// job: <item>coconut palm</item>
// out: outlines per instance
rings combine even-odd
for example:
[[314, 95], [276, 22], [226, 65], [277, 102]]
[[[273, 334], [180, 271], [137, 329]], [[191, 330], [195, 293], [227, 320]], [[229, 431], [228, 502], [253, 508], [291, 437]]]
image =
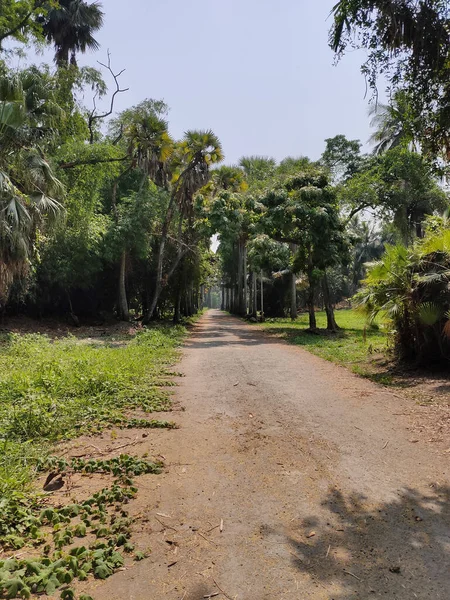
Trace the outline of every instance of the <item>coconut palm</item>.
[[59, 67], [71, 64], [77, 66], [76, 56], [78, 52], [84, 53], [88, 50], [96, 50], [100, 47], [93, 34], [102, 27], [104, 14], [101, 9], [101, 4], [97, 2], [89, 4], [83, 0], [59, 0], [59, 5], [49, 10], [47, 15], [41, 19], [44, 34], [48, 42], [54, 44], [55, 52], [54, 60]]

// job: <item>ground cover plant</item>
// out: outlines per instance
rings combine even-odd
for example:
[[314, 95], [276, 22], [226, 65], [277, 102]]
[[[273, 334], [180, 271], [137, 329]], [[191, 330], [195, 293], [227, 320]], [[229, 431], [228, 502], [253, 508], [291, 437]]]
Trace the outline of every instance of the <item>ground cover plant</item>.
[[[52, 596], [60, 589], [62, 599], [75, 598], [75, 591], [69, 585], [76, 581], [85, 581], [90, 574], [99, 579], [106, 579], [124, 564], [124, 553], [132, 554], [135, 560], [140, 560], [146, 556], [142, 551], [135, 551], [135, 546], [130, 542], [132, 521], [129, 517], [125, 506], [138, 492], [132, 477], [150, 473], [159, 474], [163, 464], [123, 454], [116, 458], [104, 460], [68, 460], [51, 457], [40, 461], [38, 468], [42, 470], [52, 470], [46, 481], [72, 473], [98, 474], [112, 474], [115, 478], [111, 486], [103, 489], [81, 502], [55, 507], [47, 503], [47, 499], [36, 495], [20, 498], [2, 498], [2, 514], [0, 521], [0, 541], [4, 551], [27, 547], [28, 557], [10, 555], [0, 562], [0, 596], [6, 598], [30, 598], [32, 594], [46, 594]], [[88, 600], [89, 596], [81, 595], [80, 599]], [[85, 539], [82, 545], [77, 542], [81, 538]]]
[[[28, 598], [34, 593], [52, 595], [60, 589], [62, 598], [75, 598], [75, 592], [70, 586], [73, 580], [85, 580], [89, 574], [101, 579], [109, 576], [124, 564], [123, 552], [133, 553], [129, 518], [125, 506], [137, 492], [134, 477], [160, 473], [163, 465], [159, 462], [125, 454], [107, 459], [62, 458], [51, 455], [56, 443], [86, 434], [96, 433], [109, 426], [120, 428], [172, 428], [177, 426], [171, 421], [146, 417], [148, 413], [170, 410], [171, 400], [167, 389], [179, 346], [187, 332], [183, 326], [160, 326], [139, 330], [132, 335], [107, 336], [100, 339], [80, 339], [70, 335], [56, 340], [41, 334], [4, 334], [0, 343], [0, 489], [1, 493], [0, 542], [5, 558], [0, 561], [0, 598]], [[43, 490], [54, 490], [74, 473], [112, 478], [112, 483], [81, 502], [55, 507], [48, 503], [47, 494], [37, 493], [32, 481], [41, 472], [49, 473]], [[134, 560], [144, 559], [145, 553], [135, 551]], [[77, 538], [85, 538], [83, 545], [76, 545]], [[20, 558], [13, 555], [19, 549], [23, 549]]]

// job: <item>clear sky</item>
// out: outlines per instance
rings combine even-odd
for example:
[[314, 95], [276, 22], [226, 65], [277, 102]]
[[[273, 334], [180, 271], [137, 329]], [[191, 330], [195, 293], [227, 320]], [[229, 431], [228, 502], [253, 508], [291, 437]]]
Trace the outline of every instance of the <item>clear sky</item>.
[[243, 155], [267, 155], [280, 160], [286, 156], [306, 155], [315, 160], [323, 152], [325, 138], [341, 133], [366, 143], [370, 134], [365, 81], [359, 70], [364, 56], [361, 52], [348, 54], [337, 66], [333, 66], [333, 54], [327, 43], [330, 23], [329, 13], [336, 0], [130, 0], [103, 0], [106, 24], [96, 36], [102, 47], [98, 53], [81, 58], [80, 64], [95, 64], [96, 59], [104, 61], [109, 47], [115, 70], [126, 69], [120, 83], [131, 90], [117, 99], [116, 109], [128, 107], [146, 98], [164, 99], [171, 108], [169, 118], [172, 135], [179, 137], [186, 129], [211, 128], [222, 141], [227, 163], [235, 163]]

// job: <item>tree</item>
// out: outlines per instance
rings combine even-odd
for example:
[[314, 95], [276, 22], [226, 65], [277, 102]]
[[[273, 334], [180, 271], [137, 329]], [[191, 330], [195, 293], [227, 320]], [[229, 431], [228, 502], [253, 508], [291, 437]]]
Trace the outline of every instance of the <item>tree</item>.
[[417, 151], [415, 120], [410, 102], [407, 93], [403, 90], [397, 91], [389, 104], [376, 103], [371, 108], [369, 114], [372, 114], [371, 126], [377, 129], [369, 140], [375, 145], [374, 150], [374, 154], [380, 154], [388, 150], [401, 145], [408, 147], [411, 151]]
[[26, 43], [30, 38], [42, 39], [42, 29], [39, 20], [46, 14], [48, 5], [48, 0], [2, 0], [0, 7], [0, 52], [3, 50], [2, 45], [5, 39], [11, 38], [23, 43]]
[[374, 261], [380, 258], [384, 250], [384, 246], [383, 242], [387, 241], [387, 233], [381, 229], [376, 221], [362, 221], [357, 214], [348, 225], [347, 229], [351, 242], [351, 258], [349, 264], [349, 282], [350, 294], [346, 295], [353, 295], [359, 287], [366, 274], [366, 264]]
[[443, 151], [448, 155], [450, 148], [448, 103], [450, 96], [450, 4], [443, 0], [429, 0], [421, 2], [410, 0], [340, 0], [333, 9], [334, 23], [330, 32], [330, 45], [339, 58], [350, 48], [363, 48], [368, 51], [368, 58], [361, 70], [377, 95], [377, 79], [380, 74], [388, 78], [392, 91], [405, 90], [416, 118], [414, 123], [423, 149], [434, 157]]
[[15, 277], [26, 272], [33, 249], [34, 236], [38, 227], [58, 216], [62, 212], [62, 207], [58, 200], [62, 196], [63, 188], [46, 159], [42, 150], [38, 144], [52, 129], [54, 116], [58, 113], [51, 98], [41, 80], [38, 72], [26, 71], [19, 76], [3, 77], [0, 81], [0, 299], [5, 300], [8, 295], [9, 288]]
[[368, 208], [374, 209], [386, 221], [394, 222], [403, 240], [407, 241], [416, 235], [422, 236], [422, 224], [426, 216], [445, 209], [448, 205], [448, 197], [444, 190], [438, 185], [431, 165], [423, 156], [413, 152], [402, 146], [399, 146], [390, 150], [366, 163], [364, 168], [343, 184], [338, 191], [341, 206], [346, 207], [349, 221], [356, 213]]
[[45, 16], [40, 18], [43, 33], [49, 44], [53, 43], [55, 50], [55, 63], [60, 67], [66, 67], [70, 64], [77, 66], [76, 56], [78, 52], [84, 53], [88, 50], [96, 50], [100, 47], [93, 35], [102, 27], [104, 14], [101, 9], [101, 4], [97, 2], [89, 4], [83, 0], [59, 0], [58, 5], [50, 8]]
[[320, 160], [321, 164], [327, 168], [330, 172], [334, 181], [337, 182], [347, 179], [357, 172], [361, 165], [362, 159], [360, 152], [361, 144], [359, 140], [349, 140], [342, 134], [325, 140], [326, 148], [322, 155]]
[[447, 220], [433, 218], [427, 223], [425, 239], [417, 239], [411, 247], [387, 245], [385, 252], [381, 259], [369, 265], [367, 276], [363, 282], [364, 286], [355, 299], [371, 321], [380, 313], [387, 317], [395, 331], [396, 350], [400, 359], [411, 360], [419, 364], [443, 361], [447, 364], [450, 353], [450, 297], [449, 292], [450, 270], [450, 233]]
[[[206, 131], [188, 131], [175, 150], [172, 165], [174, 172], [169, 203], [166, 215], [162, 225], [157, 259], [155, 287], [150, 307], [145, 317], [147, 322], [152, 318], [164, 284], [163, 265], [169, 229], [176, 211], [179, 213], [179, 232], [185, 219], [188, 225], [192, 225], [193, 202], [196, 193], [208, 183], [210, 175], [210, 166], [222, 160], [223, 156], [221, 145], [219, 140], [211, 130]], [[178, 239], [179, 248], [175, 259], [164, 279], [169, 280], [183, 256], [188, 252], [189, 245]]]
[[296, 249], [293, 271], [306, 273], [309, 284], [308, 305], [311, 331], [317, 330], [314, 305], [316, 284], [322, 280], [322, 284], [327, 316], [327, 329], [337, 330], [326, 275], [326, 269], [343, 261], [347, 253], [347, 242], [343, 226], [340, 220], [334, 191], [329, 185], [325, 173], [317, 169], [314, 173], [299, 173], [288, 178], [283, 185], [268, 192], [261, 200], [265, 208], [262, 218], [262, 225], [269, 236], [278, 241], [295, 245]]

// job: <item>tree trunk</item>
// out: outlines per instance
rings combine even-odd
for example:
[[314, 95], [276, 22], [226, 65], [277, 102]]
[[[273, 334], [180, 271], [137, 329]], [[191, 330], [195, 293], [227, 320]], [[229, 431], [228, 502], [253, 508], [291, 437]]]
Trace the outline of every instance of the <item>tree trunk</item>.
[[332, 305], [329, 287], [326, 271], [322, 279], [322, 289], [325, 307], [327, 318], [327, 330], [335, 332], [339, 330], [339, 327], [336, 323], [334, 313], [334, 309]]
[[244, 311], [243, 306], [243, 261], [242, 242], [240, 239], [238, 242], [238, 259], [237, 282], [237, 312], [241, 317]]
[[307, 301], [309, 314], [309, 329], [312, 331], [317, 331], [317, 327], [314, 302], [315, 298], [315, 284], [311, 273], [308, 273], [309, 288], [308, 293], [308, 297]]
[[250, 272], [249, 277], [250, 284], [249, 289], [249, 308], [248, 312], [249, 316], [252, 316], [253, 306], [254, 305], [253, 298], [253, 274], [254, 273]]
[[162, 290], [163, 280], [163, 263], [165, 255], [165, 251], [170, 224], [173, 217], [175, 206], [175, 199], [172, 194], [162, 228], [160, 244], [158, 251], [155, 287], [153, 297], [148, 311], [143, 322], [148, 323], [152, 318]]
[[121, 254], [120, 269], [119, 278], [118, 301], [118, 316], [121, 321], [129, 321], [129, 313], [126, 290], [126, 261], [127, 257], [125, 249]]
[[298, 248], [297, 244], [291, 243], [289, 245], [292, 256], [291, 278], [290, 282], [291, 286], [290, 301], [290, 316], [291, 320], [295, 320], [297, 317], [297, 300], [296, 279], [296, 275], [293, 271], [293, 266], [296, 252]]
[[248, 275], [247, 264], [247, 246], [245, 241], [243, 244], [243, 275], [244, 297], [244, 314], [247, 315], [249, 311], [248, 294], [248, 290], [247, 279]]
[[294, 321], [297, 317], [297, 299], [296, 278], [296, 274], [292, 272], [290, 275], [291, 280], [290, 309], [290, 318]]
[[260, 283], [261, 289], [261, 297], [260, 301], [261, 305], [261, 322], [265, 321], [264, 320], [264, 295], [263, 276], [263, 272], [261, 271]]
[[178, 287], [176, 294], [174, 310], [174, 315], [173, 322], [176, 324], [180, 323], [181, 319], [181, 287]]

